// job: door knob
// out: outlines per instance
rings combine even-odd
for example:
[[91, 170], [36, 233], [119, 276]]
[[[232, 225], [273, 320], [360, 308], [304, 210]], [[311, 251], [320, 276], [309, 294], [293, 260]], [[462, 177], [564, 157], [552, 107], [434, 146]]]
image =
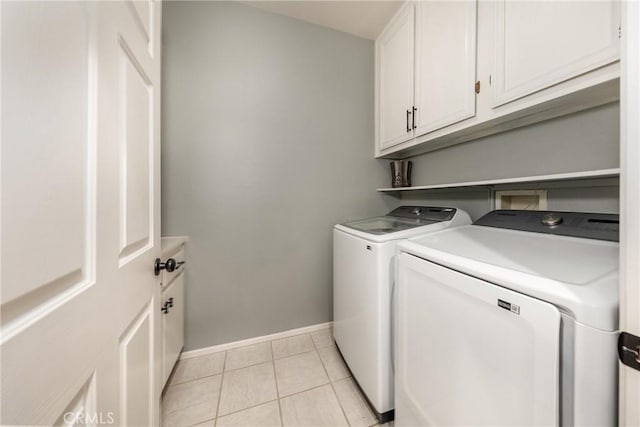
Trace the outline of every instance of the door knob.
[[154, 264], [154, 272], [157, 277], [160, 274], [161, 270], [165, 270], [168, 272], [172, 272], [179, 268], [185, 261], [176, 262], [174, 258], [169, 258], [163, 263], [160, 258], [156, 258]]

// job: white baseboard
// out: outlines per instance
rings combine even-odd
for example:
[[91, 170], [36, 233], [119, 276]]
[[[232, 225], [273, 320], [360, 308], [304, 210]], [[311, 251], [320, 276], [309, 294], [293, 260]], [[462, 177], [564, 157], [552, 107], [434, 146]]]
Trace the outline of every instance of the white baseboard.
[[228, 350], [277, 339], [285, 338], [297, 335], [314, 332], [331, 328], [333, 323], [333, 321], [309, 326], [271, 334], [218, 345], [192, 350], [181, 353], [180, 360], [192, 358]]

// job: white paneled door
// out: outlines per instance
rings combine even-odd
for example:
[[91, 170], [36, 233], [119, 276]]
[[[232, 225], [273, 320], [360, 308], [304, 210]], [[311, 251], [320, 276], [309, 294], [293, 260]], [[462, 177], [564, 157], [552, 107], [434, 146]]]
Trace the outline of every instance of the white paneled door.
[[1, 384], [0, 425], [154, 425], [159, 423], [160, 374], [158, 284], [152, 265], [159, 253], [160, 9], [159, 1], [77, 2], [4, 2], [0, 2], [2, 54], [1, 213]]
[[[620, 209], [621, 219], [620, 258], [621, 263], [620, 322], [620, 329], [640, 337], [640, 261], [640, 197], [640, 129], [638, 125], [640, 114], [640, 2], [623, 2], [623, 32], [621, 66], [621, 135], [620, 188], [621, 204]], [[620, 426], [640, 426], [640, 372], [620, 363]]]

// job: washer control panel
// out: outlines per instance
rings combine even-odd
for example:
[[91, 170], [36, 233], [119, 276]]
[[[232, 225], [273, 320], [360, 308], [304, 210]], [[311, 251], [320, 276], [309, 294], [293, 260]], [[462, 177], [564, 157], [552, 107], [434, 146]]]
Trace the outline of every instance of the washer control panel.
[[619, 241], [619, 214], [613, 214], [539, 211], [517, 210], [496, 210], [490, 212], [474, 222], [474, 225], [502, 228], [533, 232], [610, 241]]
[[413, 206], [401, 206], [390, 212], [387, 216], [404, 218], [431, 221], [448, 221], [452, 219], [456, 212], [456, 208], [446, 207]]

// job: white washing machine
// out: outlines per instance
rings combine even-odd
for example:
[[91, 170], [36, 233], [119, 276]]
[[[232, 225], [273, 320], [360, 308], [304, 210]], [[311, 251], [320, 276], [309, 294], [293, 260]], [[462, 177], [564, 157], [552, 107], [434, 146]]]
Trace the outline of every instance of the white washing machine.
[[395, 346], [396, 426], [599, 426], [617, 426], [618, 249], [618, 216], [607, 214], [559, 213], [527, 211], [493, 211], [470, 225], [403, 242], [398, 245]]
[[334, 315], [334, 339], [353, 376], [380, 420], [385, 421], [393, 417], [393, 374], [391, 366], [391, 295], [393, 272], [393, 260], [397, 242], [453, 226], [471, 224], [468, 213], [458, 209], [445, 207], [401, 206], [384, 216], [365, 219], [334, 226], [333, 235], [334, 251], [333, 255], [334, 275], [333, 299]]

